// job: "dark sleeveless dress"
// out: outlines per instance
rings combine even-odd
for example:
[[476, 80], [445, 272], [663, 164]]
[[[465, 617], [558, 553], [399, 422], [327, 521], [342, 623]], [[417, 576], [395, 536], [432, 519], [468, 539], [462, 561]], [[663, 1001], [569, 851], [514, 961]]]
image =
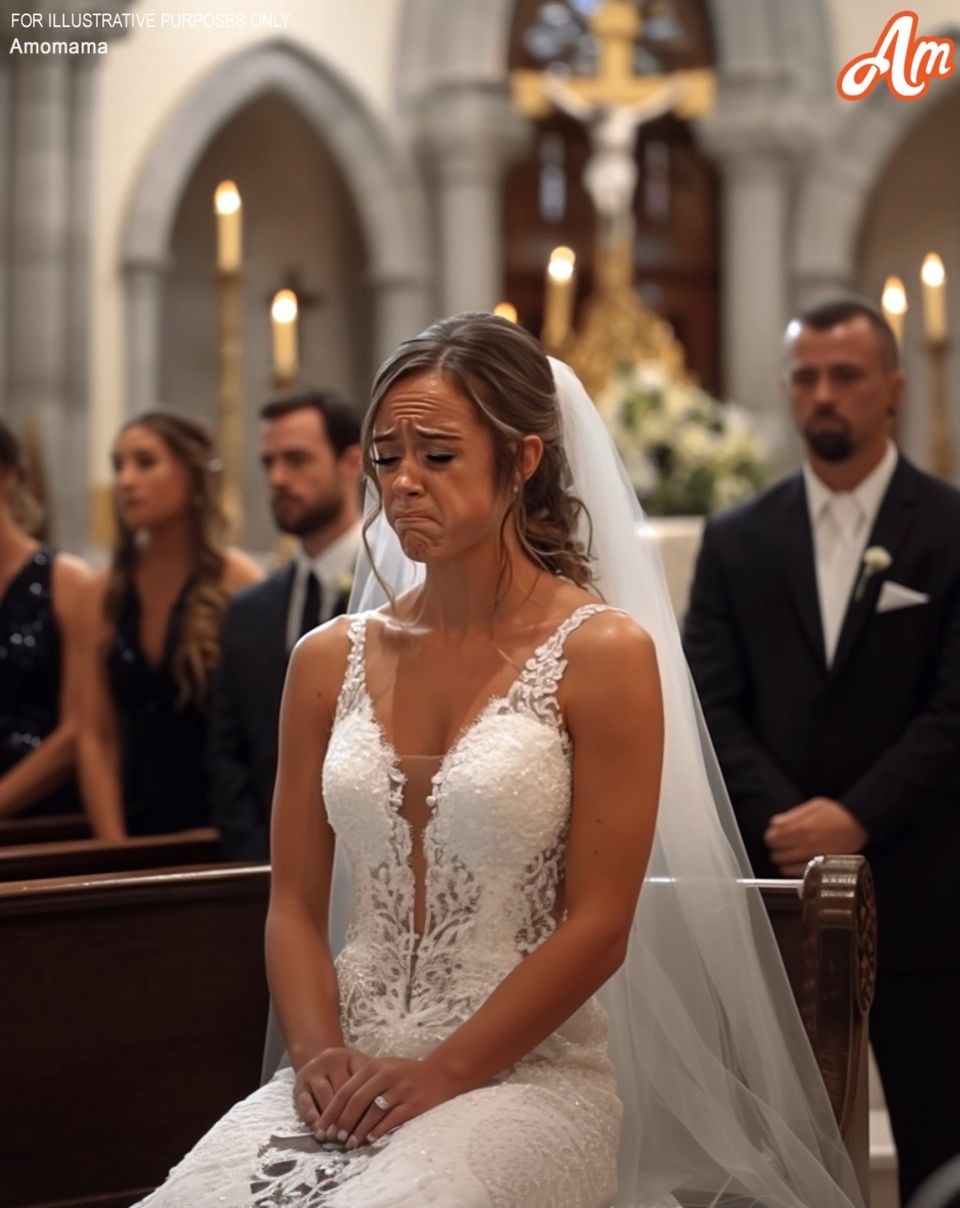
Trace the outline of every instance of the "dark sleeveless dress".
[[[40, 547], [13, 579], [0, 600], [0, 778], [39, 746], [56, 728], [59, 722], [62, 661], [61, 635], [53, 609], [52, 588], [52, 571], [56, 553], [48, 547]], [[80, 812], [82, 808], [75, 781], [72, 777], [65, 784], [14, 816], [25, 817]]]
[[118, 720], [123, 800], [127, 831], [131, 835], [161, 834], [209, 824], [203, 757], [208, 722], [205, 708], [191, 701], [178, 705], [179, 688], [173, 676], [172, 659], [180, 638], [188, 582], [170, 612], [161, 661], [156, 667], [148, 660], [140, 645], [140, 600], [132, 587], [121, 601], [115, 635], [107, 654], [107, 669]]

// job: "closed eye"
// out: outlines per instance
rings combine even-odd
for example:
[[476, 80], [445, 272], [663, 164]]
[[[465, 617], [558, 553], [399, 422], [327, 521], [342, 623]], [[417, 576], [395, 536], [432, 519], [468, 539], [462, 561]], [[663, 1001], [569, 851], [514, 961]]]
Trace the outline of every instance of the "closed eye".
[[[442, 465], [447, 464], [455, 458], [457, 454], [450, 452], [428, 453], [424, 455], [427, 462], [434, 465]], [[388, 467], [396, 465], [400, 460], [400, 455], [374, 455], [370, 458], [374, 466], [381, 467]]]

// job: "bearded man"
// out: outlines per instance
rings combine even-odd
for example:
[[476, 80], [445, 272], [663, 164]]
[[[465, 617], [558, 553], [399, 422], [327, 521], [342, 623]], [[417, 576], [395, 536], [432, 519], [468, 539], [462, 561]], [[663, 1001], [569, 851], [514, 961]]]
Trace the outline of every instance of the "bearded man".
[[269, 858], [269, 818], [276, 769], [278, 721], [283, 684], [290, 651], [303, 634], [346, 610], [360, 541], [359, 484], [361, 475], [360, 428], [354, 409], [329, 391], [303, 391], [272, 399], [261, 408], [261, 458], [270, 492], [271, 507], [278, 530], [298, 538], [293, 560], [270, 577], [233, 597], [224, 621], [221, 659], [214, 685], [207, 757], [211, 817], [223, 836], [224, 856], [232, 860], [265, 860]]
[[806, 454], [802, 471], [706, 525], [685, 626], [685, 647], [742, 833], [756, 876], [799, 876], [814, 855], [863, 852], [873, 866], [878, 898], [879, 972], [870, 1028], [898, 1152], [903, 1204], [925, 1177], [960, 1150], [960, 926], [960, 539], [960, 491], [914, 467], [896, 448], [892, 429], [904, 386], [895, 336], [882, 315], [865, 300], [843, 299], [808, 310], [788, 324], [784, 346], [784, 385]]

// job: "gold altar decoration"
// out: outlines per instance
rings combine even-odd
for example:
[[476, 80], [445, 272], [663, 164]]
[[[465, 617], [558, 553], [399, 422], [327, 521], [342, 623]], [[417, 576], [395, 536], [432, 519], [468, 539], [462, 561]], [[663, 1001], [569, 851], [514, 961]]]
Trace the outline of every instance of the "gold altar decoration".
[[219, 438], [224, 469], [222, 499], [231, 539], [237, 539], [242, 526], [242, 500], [240, 486], [242, 471], [241, 294], [242, 274], [242, 201], [233, 181], [222, 181], [214, 192], [214, 207], [217, 225], [217, 277], [219, 332]]
[[600, 286], [583, 304], [579, 330], [559, 353], [572, 365], [591, 397], [597, 397], [607, 384], [618, 365], [625, 363], [650, 362], [660, 365], [673, 380], [688, 380], [690, 376], [685, 363], [685, 353], [671, 326], [641, 299], [623, 269], [626, 258], [621, 255], [611, 257], [605, 271], [602, 265]]
[[676, 378], [687, 378], [684, 351], [670, 325], [641, 300], [634, 287], [633, 251], [634, 239], [633, 196], [636, 181], [635, 138], [638, 126], [670, 112], [685, 120], [712, 110], [715, 99], [715, 75], [707, 68], [638, 75], [633, 70], [635, 46], [643, 31], [643, 18], [633, 0], [604, 0], [589, 20], [591, 31], [598, 45], [597, 75], [579, 76], [555, 71], [516, 70], [512, 75], [513, 105], [526, 116], [542, 119], [558, 108], [589, 127], [592, 151], [584, 179], [598, 215], [595, 290], [583, 307], [579, 331], [548, 322], [552, 296], [548, 281], [543, 339], [547, 351], [570, 361], [590, 393], [598, 393], [619, 364], [655, 360]]

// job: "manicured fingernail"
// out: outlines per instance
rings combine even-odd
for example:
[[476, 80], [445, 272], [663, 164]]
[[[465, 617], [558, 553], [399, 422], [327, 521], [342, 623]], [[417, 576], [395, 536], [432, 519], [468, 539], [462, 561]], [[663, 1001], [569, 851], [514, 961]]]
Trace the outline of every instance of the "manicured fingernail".
[[348, 1141], [349, 1134], [344, 1130], [341, 1130], [336, 1133], [336, 1138], [339, 1142], [344, 1143]]
[[326, 1130], [326, 1138], [332, 1141], [337, 1139], [338, 1135], [338, 1131], [335, 1125], [331, 1125]]
[[351, 1135], [347, 1141], [345, 1148], [348, 1150], [352, 1150], [356, 1149], [359, 1145], [359, 1141], [356, 1137]]

